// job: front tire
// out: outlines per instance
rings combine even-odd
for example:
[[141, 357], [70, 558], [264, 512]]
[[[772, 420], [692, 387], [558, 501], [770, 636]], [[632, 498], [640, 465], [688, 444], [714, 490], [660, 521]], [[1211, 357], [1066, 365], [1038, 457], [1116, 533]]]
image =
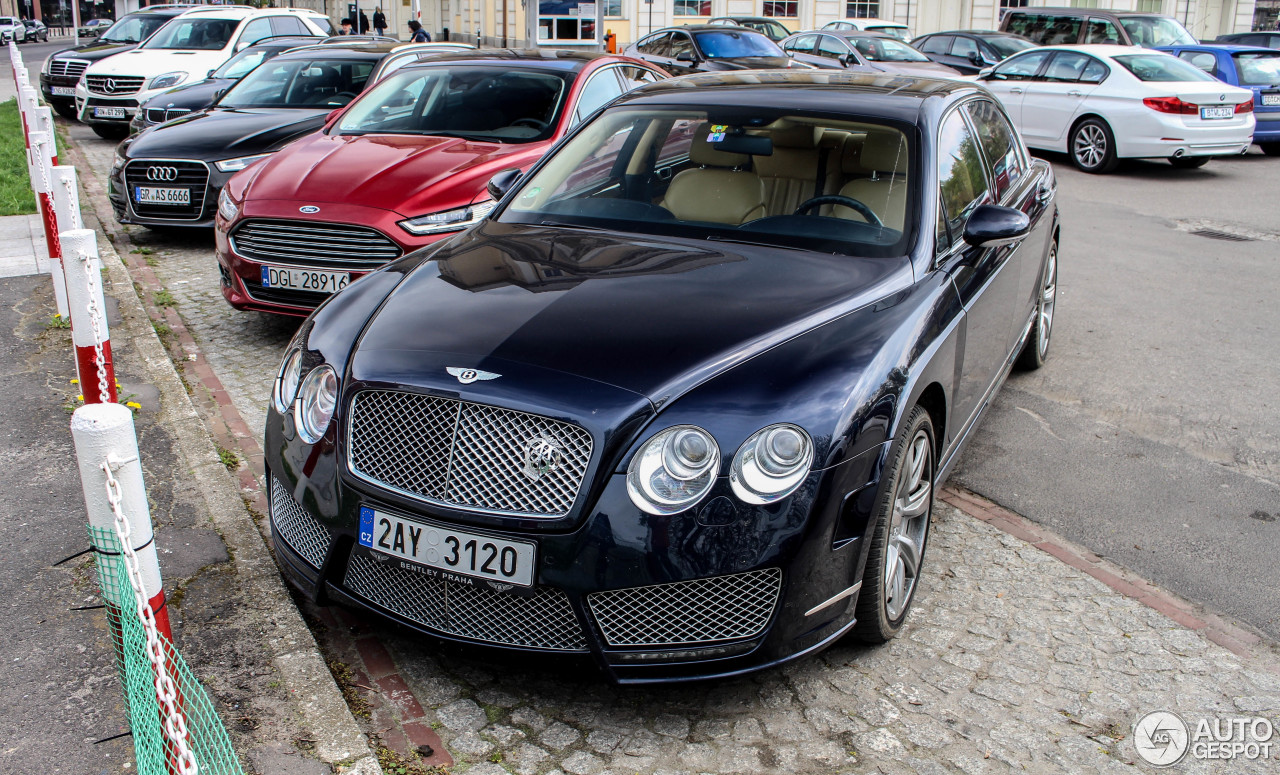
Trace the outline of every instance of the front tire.
[[1205, 166], [1209, 161], [1209, 157], [1172, 157], [1168, 159], [1172, 166], [1177, 169], [1196, 169]]
[[1058, 245], [1055, 239], [1051, 244], [1040, 286], [1040, 292], [1037, 302], [1034, 321], [1023, 344], [1022, 349], [1015, 364], [1017, 368], [1028, 371], [1039, 369], [1047, 361], [1047, 352], [1049, 348], [1056, 302], [1057, 258]]
[[930, 416], [923, 407], [917, 405], [909, 414], [895, 442], [896, 449], [885, 472], [885, 487], [877, 508], [867, 563], [863, 573], [863, 585], [858, 600], [853, 638], [869, 643], [884, 643], [898, 634], [913, 603], [928, 537], [933, 501], [933, 481], [935, 465], [934, 430]]
[[1112, 172], [1120, 162], [1116, 153], [1114, 136], [1106, 122], [1095, 118], [1083, 120], [1074, 127], [1070, 135], [1068, 147], [1073, 164], [1082, 171], [1093, 174], [1106, 174]]
[[101, 138], [109, 140], [119, 140], [125, 138], [128, 134], [128, 128], [105, 124], [94, 124], [90, 126], [94, 132]]
[[70, 121], [77, 121], [78, 119], [77, 113], [74, 105], [68, 105], [64, 103], [56, 103], [51, 103], [51, 104], [55, 111], [64, 118]]
[[1274, 143], [1260, 143], [1259, 146], [1265, 155], [1271, 156], [1273, 157], [1280, 156], [1280, 142]]

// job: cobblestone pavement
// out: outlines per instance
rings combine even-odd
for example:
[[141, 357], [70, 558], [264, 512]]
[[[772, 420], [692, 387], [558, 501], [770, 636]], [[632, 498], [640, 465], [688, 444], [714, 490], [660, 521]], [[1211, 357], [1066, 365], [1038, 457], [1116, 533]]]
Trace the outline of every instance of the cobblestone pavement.
[[[351, 687], [372, 693], [369, 729], [394, 750], [410, 753], [427, 741], [440, 742], [469, 775], [592, 775], [596, 773], [1053, 773], [1154, 771], [1136, 757], [1130, 733], [1137, 718], [1152, 710], [1174, 710], [1193, 723], [1201, 717], [1266, 716], [1280, 728], [1280, 677], [1272, 654], [1240, 657], [1039, 549], [939, 502], [921, 595], [901, 638], [883, 647], [839, 646], [784, 668], [733, 681], [663, 688], [612, 688], [583, 666], [484, 660], [396, 628], [331, 611], [316, 611], [327, 647], [352, 666]], [[146, 257], [249, 428], [260, 429], [277, 361], [297, 323], [232, 311], [219, 294], [210, 236], [133, 229], [135, 243], [156, 251]], [[1269, 761], [1184, 762], [1177, 772], [1275, 773], [1280, 751], [1274, 746]], [[111, 158], [105, 143], [76, 136], [102, 175]], [[430, 762], [449, 762], [444, 752], [421, 749]]]

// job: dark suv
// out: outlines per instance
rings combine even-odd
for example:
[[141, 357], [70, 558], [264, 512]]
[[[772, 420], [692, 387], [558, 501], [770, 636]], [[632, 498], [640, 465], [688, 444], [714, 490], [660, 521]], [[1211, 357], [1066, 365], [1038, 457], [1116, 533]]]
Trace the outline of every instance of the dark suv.
[[1082, 8], [1046, 8], [1011, 9], [1003, 19], [999, 30], [1022, 36], [1039, 45], [1082, 44], [1109, 44], [1151, 47], [1174, 45], [1195, 45], [1198, 41], [1175, 18], [1158, 14], [1122, 12]]
[[160, 27], [174, 17], [196, 6], [192, 5], [160, 5], [147, 7], [140, 11], [126, 15], [99, 37], [76, 47], [58, 51], [46, 59], [40, 73], [40, 87], [45, 101], [67, 119], [76, 120], [75, 87], [81, 76], [89, 65], [104, 58], [133, 49]]

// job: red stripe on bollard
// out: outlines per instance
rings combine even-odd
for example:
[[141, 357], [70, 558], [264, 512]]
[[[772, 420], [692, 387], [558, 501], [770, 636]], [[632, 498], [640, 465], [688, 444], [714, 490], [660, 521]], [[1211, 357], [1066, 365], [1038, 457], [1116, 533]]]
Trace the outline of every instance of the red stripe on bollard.
[[43, 219], [46, 243], [50, 258], [56, 261], [60, 266], [62, 253], [60, 240], [58, 238], [59, 229], [51, 192], [40, 192], [38, 195], [40, 211]]
[[83, 398], [86, 404], [105, 403], [118, 403], [118, 397], [114, 379], [114, 374], [110, 340], [102, 341], [102, 348], [106, 371], [109, 376], [106, 396], [101, 395], [95, 346], [75, 346], [77, 370]]
[[167, 610], [167, 605], [165, 595], [162, 588], [148, 602], [153, 612], [156, 624], [156, 629], [167, 640], [172, 644], [173, 640], [170, 621]]

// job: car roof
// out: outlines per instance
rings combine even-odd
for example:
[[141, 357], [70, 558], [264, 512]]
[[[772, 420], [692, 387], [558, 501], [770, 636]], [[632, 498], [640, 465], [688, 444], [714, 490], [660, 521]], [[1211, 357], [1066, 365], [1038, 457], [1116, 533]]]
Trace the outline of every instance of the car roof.
[[1126, 17], [1150, 17], [1173, 18], [1173, 17], [1157, 12], [1125, 11], [1102, 8], [1067, 7], [1023, 7], [1008, 9], [1009, 13], [1050, 13], [1056, 15], [1083, 15]]
[[572, 50], [553, 49], [476, 49], [465, 51], [440, 53], [429, 58], [408, 64], [402, 70], [413, 68], [436, 66], [443, 64], [463, 63], [478, 65], [503, 64], [515, 64], [564, 71], [578, 72], [594, 61], [607, 58], [638, 64], [644, 64], [629, 57]]
[[815, 30], [811, 32], [819, 32], [830, 35], [847, 38], [889, 39], [902, 42], [900, 38], [883, 33], [866, 30]]
[[[713, 21], [721, 19], [742, 22], [751, 22], [762, 23], [771, 22], [781, 24], [776, 20], [768, 17], [737, 15], [726, 15], [717, 17]], [[714, 26], [712, 25], [696, 25], [699, 26]]]
[[[701, 24], [689, 24], [691, 25], [674, 26], [662, 28], [654, 31], [655, 33], [675, 31], [696, 32], [712, 31], [715, 32], [726, 32], [725, 25]], [[746, 28], [734, 31], [744, 31], [755, 34], [762, 34], [757, 31]]]
[[1277, 49], [1262, 46], [1226, 43], [1198, 43], [1196, 44], [1180, 44], [1172, 46], [1158, 46], [1155, 50], [1167, 51], [1173, 49], [1185, 50], [1190, 49], [1197, 49], [1209, 51], [1221, 51], [1227, 53], [1280, 53]]
[[180, 14], [187, 17], [203, 17], [227, 19], [241, 19], [258, 16], [275, 15], [294, 15], [316, 17], [324, 16], [320, 12], [301, 8], [279, 8], [273, 7], [261, 8], [242, 6], [195, 6]]
[[1054, 51], [1059, 50], [1074, 51], [1100, 57], [1113, 57], [1117, 55], [1149, 53], [1158, 49], [1139, 46], [1129, 46], [1110, 44], [1058, 44], [1047, 46], [1039, 46], [1017, 52], [1016, 56], [1020, 56], [1037, 51]]
[[613, 104], [696, 107], [721, 107], [744, 108], [765, 105], [776, 109], [806, 111], [846, 111], [853, 115], [916, 123], [920, 121], [924, 102], [931, 98], [949, 98], [969, 94], [988, 94], [972, 81], [902, 75], [866, 74], [829, 70], [764, 70], [702, 73], [650, 83], [624, 94]]
[[278, 56], [277, 60], [289, 60], [299, 58], [310, 58], [320, 52], [328, 59], [339, 60], [343, 59], [362, 60], [377, 59], [390, 53], [398, 47], [398, 43], [389, 42], [387, 43], [367, 43], [355, 46], [336, 46], [317, 44], [312, 44], [294, 47]]

